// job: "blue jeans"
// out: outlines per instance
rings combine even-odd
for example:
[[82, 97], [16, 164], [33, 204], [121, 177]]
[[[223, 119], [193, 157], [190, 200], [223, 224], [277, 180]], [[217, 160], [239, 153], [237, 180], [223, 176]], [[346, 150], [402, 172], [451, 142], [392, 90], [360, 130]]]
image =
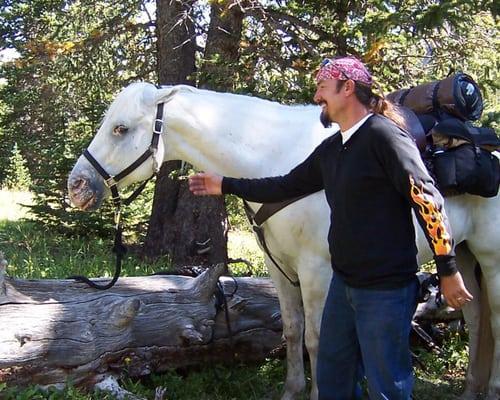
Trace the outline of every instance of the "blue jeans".
[[418, 287], [417, 279], [404, 287], [395, 289], [371, 289], [353, 288], [346, 285], [338, 275], [334, 274], [325, 305], [321, 325], [317, 372], [319, 400], [352, 400], [361, 398], [360, 382], [364, 375], [367, 379], [370, 400], [410, 400], [414, 381], [411, 355], [409, 347], [409, 336], [412, 318], [416, 308]]

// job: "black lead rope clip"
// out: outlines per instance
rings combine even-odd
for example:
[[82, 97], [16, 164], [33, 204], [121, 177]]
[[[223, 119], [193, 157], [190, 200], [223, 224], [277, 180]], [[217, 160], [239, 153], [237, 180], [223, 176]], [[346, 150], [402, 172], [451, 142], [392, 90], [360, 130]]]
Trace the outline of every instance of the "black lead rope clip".
[[437, 273], [432, 274], [421, 282], [419, 292], [418, 303], [422, 303], [426, 302], [430, 298], [431, 292], [431, 287], [436, 287], [437, 291], [435, 300], [436, 306], [441, 307], [443, 304], [439, 277]]

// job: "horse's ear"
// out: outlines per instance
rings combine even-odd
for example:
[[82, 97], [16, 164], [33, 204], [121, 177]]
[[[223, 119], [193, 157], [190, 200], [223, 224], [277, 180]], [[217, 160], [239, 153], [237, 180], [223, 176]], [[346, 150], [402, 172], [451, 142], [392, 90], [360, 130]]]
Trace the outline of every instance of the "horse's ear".
[[166, 102], [170, 101], [175, 94], [181, 92], [195, 92], [196, 88], [186, 85], [178, 85], [174, 86], [163, 86], [157, 90], [155, 98], [155, 103]]

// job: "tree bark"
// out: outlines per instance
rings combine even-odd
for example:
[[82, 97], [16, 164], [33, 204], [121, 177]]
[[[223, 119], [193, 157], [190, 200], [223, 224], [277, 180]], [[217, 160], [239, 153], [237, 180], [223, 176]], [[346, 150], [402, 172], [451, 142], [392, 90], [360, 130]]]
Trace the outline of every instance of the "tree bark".
[[195, 52], [196, 48], [195, 35], [195, 28], [191, 16], [191, 11], [195, 1], [193, 0], [186, 1], [174, 0], [156, 0], [156, 8], [157, 66], [157, 71], [160, 84], [193, 84], [194, 80], [192, 75], [196, 71], [195, 62]]
[[0, 381], [21, 385], [33, 384], [48, 385], [70, 382], [80, 386], [91, 387], [105, 376], [126, 372], [128, 376], [135, 377], [179, 367], [205, 363], [262, 360], [281, 345], [281, 319], [276, 291], [269, 279], [257, 278], [220, 279], [226, 293], [236, 292], [227, 301], [232, 336], [229, 335], [224, 312], [217, 306], [215, 292], [218, 278], [225, 268], [220, 263], [196, 278], [177, 276], [157, 276], [134, 278], [121, 278], [113, 288], [105, 292], [91, 289], [85, 285], [66, 280], [19, 280], [0, 277]]
[[[187, 182], [170, 178], [181, 166], [180, 161], [174, 161], [163, 164], [156, 183], [151, 217], [143, 250], [145, 255], [152, 258], [167, 254], [175, 268], [185, 265], [202, 265], [206, 266], [227, 261], [227, 216], [222, 198], [206, 197], [195, 197], [188, 191]], [[195, 70], [195, 30], [192, 13], [193, 1], [157, 0], [157, 20], [156, 24], [157, 40], [158, 77], [161, 84], [190, 84], [194, 82], [193, 77]]]
[[211, 18], [207, 38], [207, 43], [205, 48], [204, 61], [201, 69], [200, 80], [200, 86], [215, 90], [224, 91], [231, 91], [233, 90], [236, 65], [239, 59], [239, 53], [244, 14], [239, 5], [235, 0], [223, 0], [212, 2], [211, 9]]

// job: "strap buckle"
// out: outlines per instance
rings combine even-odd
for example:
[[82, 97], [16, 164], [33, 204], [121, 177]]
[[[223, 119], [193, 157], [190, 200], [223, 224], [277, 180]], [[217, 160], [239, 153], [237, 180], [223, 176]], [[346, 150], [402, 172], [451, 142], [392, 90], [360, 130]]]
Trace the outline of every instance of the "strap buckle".
[[153, 133], [156, 134], [162, 134], [163, 132], [163, 130], [164, 124], [162, 119], [156, 118], [153, 125]]
[[115, 179], [115, 177], [113, 176], [108, 177], [110, 178], [104, 179], [105, 185], [109, 188], [110, 188], [117, 185], [118, 183]]

